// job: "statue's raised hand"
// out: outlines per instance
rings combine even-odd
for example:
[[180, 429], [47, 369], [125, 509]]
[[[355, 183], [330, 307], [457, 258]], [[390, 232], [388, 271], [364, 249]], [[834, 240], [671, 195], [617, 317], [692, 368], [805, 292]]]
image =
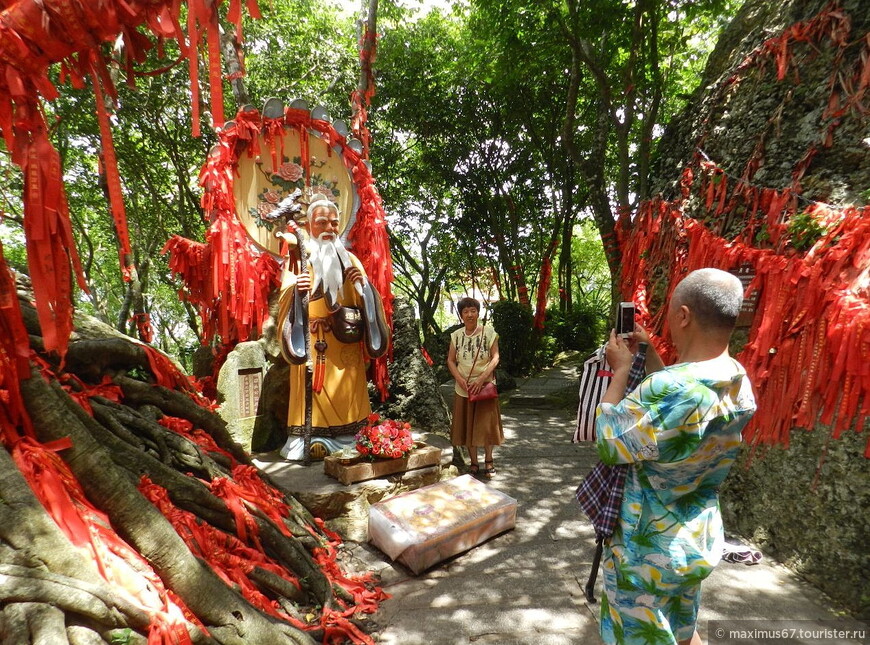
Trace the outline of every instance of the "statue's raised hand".
[[311, 277], [308, 272], [297, 275], [296, 288], [300, 293], [304, 293], [309, 291], [311, 286]]

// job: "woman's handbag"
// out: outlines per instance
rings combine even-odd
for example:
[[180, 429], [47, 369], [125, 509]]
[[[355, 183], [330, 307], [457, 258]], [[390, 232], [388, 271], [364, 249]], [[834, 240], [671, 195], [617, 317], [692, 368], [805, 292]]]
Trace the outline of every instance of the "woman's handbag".
[[499, 397], [495, 382], [487, 382], [477, 394], [468, 393], [468, 401], [474, 402], [492, 399]]
[[[468, 398], [469, 402], [476, 402], [498, 398], [498, 393], [496, 385], [494, 381], [487, 382], [476, 395], [468, 392]], [[486, 341], [486, 337], [483, 329], [482, 328], [481, 333], [482, 338], [473, 362], [471, 367], [468, 373], [472, 374], [477, 361], [484, 342]]]

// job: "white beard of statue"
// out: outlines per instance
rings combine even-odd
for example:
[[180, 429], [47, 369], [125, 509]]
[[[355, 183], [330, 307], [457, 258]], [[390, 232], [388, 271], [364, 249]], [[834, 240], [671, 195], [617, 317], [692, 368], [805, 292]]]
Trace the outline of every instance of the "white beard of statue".
[[321, 286], [330, 311], [338, 305], [338, 300], [344, 279], [344, 269], [352, 266], [349, 255], [340, 238], [324, 239], [325, 232], [318, 238], [311, 238], [310, 243], [310, 254], [309, 259], [314, 274], [311, 289], [312, 294]]

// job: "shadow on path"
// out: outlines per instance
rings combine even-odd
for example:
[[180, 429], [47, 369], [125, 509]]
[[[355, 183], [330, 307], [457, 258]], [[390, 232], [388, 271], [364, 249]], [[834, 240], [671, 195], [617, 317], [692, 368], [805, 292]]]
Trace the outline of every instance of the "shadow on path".
[[[385, 590], [393, 596], [374, 617], [378, 642], [399, 645], [451, 645], [461, 643], [517, 645], [557, 645], [600, 643], [597, 620], [599, 605], [586, 603], [582, 590], [587, 578], [594, 546], [594, 532], [573, 499], [574, 488], [598, 459], [592, 444], [571, 444], [575, 410], [543, 406], [577, 384], [576, 366], [555, 367], [524, 383], [501, 404], [506, 441], [495, 453], [497, 473], [488, 484], [518, 500], [516, 528], [415, 576], [400, 564], [391, 564], [376, 548], [366, 544], [352, 545], [357, 555], [381, 576]], [[776, 619], [803, 620], [795, 628], [825, 627], [817, 621], [837, 618], [819, 591], [805, 583], [783, 567], [766, 559], [754, 566], [723, 562], [705, 584], [698, 628], [706, 642], [769, 643], [765, 639], [723, 640], [707, 633], [709, 620], [752, 621], [732, 624], [739, 629], [762, 629]], [[861, 639], [818, 641], [795, 638], [781, 643], [839, 642], [860, 643]], [[853, 628], [857, 624], [840, 620], [835, 624]], [[596, 598], [601, 596], [600, 575]]]

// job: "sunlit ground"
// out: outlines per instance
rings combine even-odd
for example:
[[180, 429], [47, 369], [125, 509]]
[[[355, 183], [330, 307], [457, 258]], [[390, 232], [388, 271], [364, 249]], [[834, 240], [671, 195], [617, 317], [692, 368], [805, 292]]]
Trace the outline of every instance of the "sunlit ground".
[[[600, 604], [588, 605], [583, 595], [593, 553], [594, 535], [590, 525], [575, 505], [573, 494], [577, 484], [598, 459], [593, 446], [570, 444], [575, 412], [567, 410], [531, 409], [508, 404], [502, 408], [506, 442], [494, 452], [498, 473], [489, 485], [518, 500], [516, 527], [415, 577], [400, 564], [384, 570], [385, 589], [394, 596], [375, 617], [382, 643], [408, 645], [468, 643], [497, 643], [501, 645], [555, 645], [599, 642], [597, 618]], [[804, 618], [808, 627], [834, 617], [820, 593], [781, 566], [767, 559], [755, 566], [723, 562], [706, 583], [698, 628], [706, 640], [709, 620], [738, 619], [760, 620]], [[572, 374], [564, 374], [564, 383], [577, 382]], [[600, 577], [595, 596], [601, 598]]]

